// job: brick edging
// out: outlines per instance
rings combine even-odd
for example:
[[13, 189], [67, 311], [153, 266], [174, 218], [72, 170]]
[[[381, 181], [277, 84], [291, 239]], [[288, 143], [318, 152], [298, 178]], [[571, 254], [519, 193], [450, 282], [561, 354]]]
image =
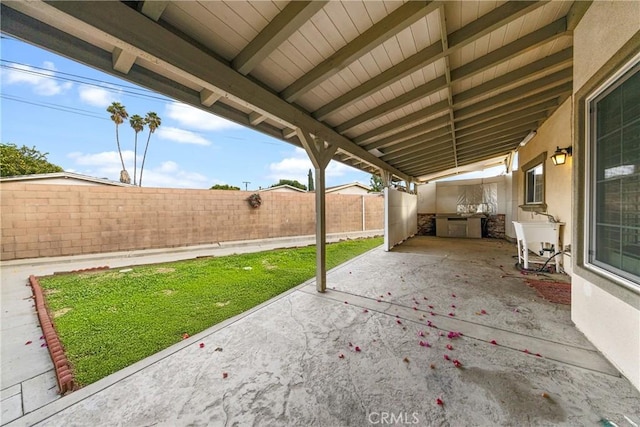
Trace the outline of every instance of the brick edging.
[[54, 367], [59, 390], [59, 394], [63, 395], [74, 390], [75, 384], [73, 373], [56, 330], [46, 308], [44, 296], [41, 286], [36, 276], [30, 274], [29, 281], [34, 294], [36, 309], [42, 330]]

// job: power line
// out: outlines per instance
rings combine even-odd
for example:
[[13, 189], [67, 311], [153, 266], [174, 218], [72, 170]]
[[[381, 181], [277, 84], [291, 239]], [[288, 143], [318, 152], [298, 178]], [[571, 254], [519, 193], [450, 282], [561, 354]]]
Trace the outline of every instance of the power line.
[[[13, 71], [52, 79], [77, 83], [102, 89], [110, 92], [119, 94], [123, 93], [133, 97], [143, 98], [164, 101], [171, 101], [166, 97], [157, 95], [153, 92], [145, 89], [138, 89], [134, 87], [122, 85], [118, 84], [62, 72], [49, 70], [42, 68], [20, 63], [15, 63], [1, 59], [2, 64], [0, 64], [1, 68], [9, 69]], [[34, 70], [20, 68], [20, 66], [34, 68]], [[60, 75], [68, 75], [76, 78], [64, 77]], [[42, 70], [42, 72], [35, 71], [35, 69]], [[12, 63], [19, 66], [11, 65]], [[8, 65], [3, 63], [8, 63]]]
[[31, 70], [25, 70], [21, 68], [15, 67], [16, 66], [28, 67], [33, 69], [38, 70], [44, 71], [48, 73], [54, 73], [62, 75], [69, 76], [86, 80], [101, 83], [118, 86], [131, 89], [140, 90], [144, 92], [156, 93], [150, 90], [131, 85], [126, 85], [118, 83], [113, 83], [102, 80], [71, 73], [61, 71], [57, 70], [53, 70], [42, 67], [37, 66], [4, 59], [0, 59], [0, 62], [7, 64], [8, 67], [12, 66], [18, 70], [23, 71], [33, 71]]
[[87, 110], [82, 110], [71, 107], [64, 106], [59, 104], [42, 103], [30, 101], [2, 93], [0, 97], [7, 100], [41, 107], [73, 114], [89, 117], [102, 120], [111, 120], [106, 118], [99, 116]]
[[[132, 97], [145, 98], [170, 102], [175, 101], [150, 90], [133, 86], [113, 83], [102, 80], [56, 70], [52, 70], [28, 64], [8, 60], [4, 59], [0, 59], [0, 68], [9, 69], [18, 72], [59, 80], [73, 82], [103, 89], [113, 93], [125, 93]], [[97, 115], [93, 111], [80, 109], [59, 104], [32, 101], [13, 95], [2, 93], [0, 96], [7, 100], [36, 106], [69, 113], [108, 121], [110, 119]], [[235, 137], [226, 135], [222, 138], [254, 142], [271, 145], [279, 145], [283, 143], [279, 141], [272, 142], [247, 138]], [[28, 67], [31, 69], [25, 69], [20, 67]], [[202, 135], [202, 132], [194, 132]]]

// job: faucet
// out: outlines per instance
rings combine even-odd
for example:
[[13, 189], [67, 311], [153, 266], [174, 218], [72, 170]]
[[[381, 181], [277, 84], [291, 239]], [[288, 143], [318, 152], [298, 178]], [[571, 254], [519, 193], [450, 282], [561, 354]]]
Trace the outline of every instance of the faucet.
[[553, 215], [548, 214], [540, 212], [535, 212], [534, 210], [534, 214], [538, 215], [545, 216], [547, 217], [549, 222], [552, 223], [557, 223], [557, 221], [554, 217]]

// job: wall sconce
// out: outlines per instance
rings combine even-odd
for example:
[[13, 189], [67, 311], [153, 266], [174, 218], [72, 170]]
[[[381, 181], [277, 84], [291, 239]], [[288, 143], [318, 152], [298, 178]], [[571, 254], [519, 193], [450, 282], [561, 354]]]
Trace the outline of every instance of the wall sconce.
[[571, 156], [572, 154], [572, 148], [570, 145], [569, 147], [563, 148], [557, 147], [557, 149], [553, 155], [551, 156], [552, 162], [553, 160], [554, 165], [562, 165], [566, 163], [567, 156]]

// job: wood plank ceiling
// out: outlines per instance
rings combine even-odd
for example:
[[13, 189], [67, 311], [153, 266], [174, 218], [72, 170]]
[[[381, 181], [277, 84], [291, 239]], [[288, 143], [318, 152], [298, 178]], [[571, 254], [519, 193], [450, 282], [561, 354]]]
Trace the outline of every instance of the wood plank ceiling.
[[160, 92], [299, 146], [296, 127], [338, 147], [334, 159], [378, 175], [382, 169], [405, 181], [423, 181], [467, 167], [506, 159], [529, 133], [536, 130], [572, 92], [572, 29], [591, 3], [563, 1], [352, 1], [230, 1], [63, 2], [9, 1], [2, 2], [2, 31]]

